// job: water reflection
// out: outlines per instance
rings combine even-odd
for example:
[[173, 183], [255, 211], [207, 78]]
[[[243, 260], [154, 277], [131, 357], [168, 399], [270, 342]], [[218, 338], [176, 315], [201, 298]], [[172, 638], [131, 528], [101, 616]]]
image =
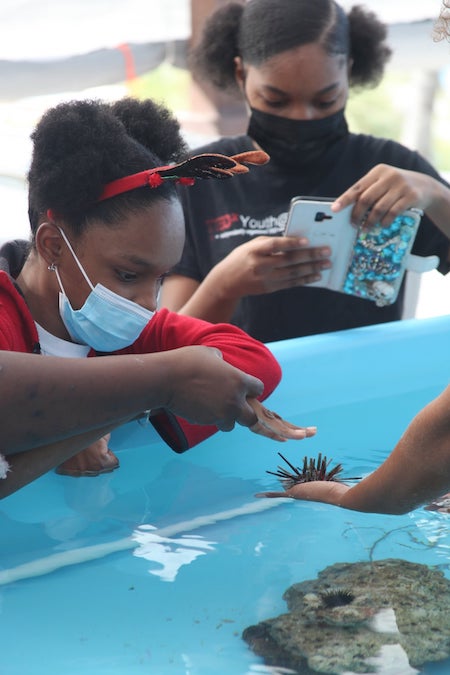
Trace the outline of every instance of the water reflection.
[[200, 556], [204, 555], [206, 551], [214, 550], [214, 542], [205, 540], [198, 536], [184, 536], [177, 538], [162, 537], [157, 534], [153, 525], [142, 525], [132, 534], [132, 539], [138, 543], [138, 547], [132, 553], [137, 557], [141, 557], [161, 565], [162, 569], [149, 568], [149, 572], [165, 581], [174, 581], [181, 567], [190, 564]]

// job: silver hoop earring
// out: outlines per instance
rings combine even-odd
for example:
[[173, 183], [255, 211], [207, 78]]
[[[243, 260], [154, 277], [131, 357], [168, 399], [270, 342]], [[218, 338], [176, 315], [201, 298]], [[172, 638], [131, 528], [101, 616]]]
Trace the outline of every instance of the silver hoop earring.
[[56, 270], [56, 264], [54, 263], [50, 263], [52, 264], [48, 265], [48, 270], [52, 272], [55, 272]]

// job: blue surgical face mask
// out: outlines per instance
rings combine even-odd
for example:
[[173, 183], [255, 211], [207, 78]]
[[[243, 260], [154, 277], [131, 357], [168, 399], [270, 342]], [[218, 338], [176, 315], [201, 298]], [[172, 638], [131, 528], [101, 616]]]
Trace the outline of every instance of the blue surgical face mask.
[[122, 349], [134, 343], [147, 324], [153, 317], [155, 313], [117, 294], [100, 284], [93, 286], [66, 236], [64, 232], [60, 229], [62, 235], [79, 268], [90, 287], [91, 291], [82, 307], [77, 310], [73, 309], [65, 293], [58, 270], [54, 267], [61, 291], [59, 295], [59, 311], [63, 322], [72, 339], [76, 342], [87, 345], [100, 352], [111, 352]]

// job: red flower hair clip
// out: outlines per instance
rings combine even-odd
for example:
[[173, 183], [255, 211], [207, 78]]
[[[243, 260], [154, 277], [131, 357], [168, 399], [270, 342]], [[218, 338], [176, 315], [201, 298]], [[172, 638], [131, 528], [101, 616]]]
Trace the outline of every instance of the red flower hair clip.
[[264, 151], [254, 150], [231, 156], [216, 154], [202, 154], [194, 156], [180, 163], [168, 166], [157, 167], [150, 169], [118, 179], [106, 184], [98, 200], [102, 201], [128, 191], [147, 186], [154, 188], [158, 187], [168, 180], [172, 180], [180, 184], [191, 185], [198, 179], [223, 179], [230, 178], [235, 175], [247, 173], [249, 169], [247, 164], [260, 165], [269, 162], [269, 156]]

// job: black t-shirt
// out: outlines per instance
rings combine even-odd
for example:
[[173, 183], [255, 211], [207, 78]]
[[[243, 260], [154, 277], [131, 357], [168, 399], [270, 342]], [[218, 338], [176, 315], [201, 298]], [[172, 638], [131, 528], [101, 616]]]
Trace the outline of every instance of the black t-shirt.
[[[180, 188], [186, 223], [186, 242], [182, 259], [173, 271], [201, 282], [212, 268], [236, 247], [259, 235], [283, 235], [291, 197], [299, 195], [337, 197], [377, 164], [382, 163], [428, 174], [444, 182], [430, 164], [418, 154], [395, 142], [366, 135], [349, 134], [334, 145], [316, 167], [309, 167], [307, 172], [299, 174], [290, 173], [272, 162], [264, 166], [252, 166], [249, 173], [229, 180], [219, 181], [209, 180], [199, 181], [193, 186]], [[305, 286], [263, 295], [243, 297], [231, 321], [259, 340], [266, 342], [357, 327], [401, 319], [403, 307], [404, 286], [393, 306], [377, 307], [374, 302], [319, 288]], [[421, 255], [437, 255], [441, 260], [440, 271], [447, 272], [448, 239], [424, 216], [412, 252]], [[247, 135], [222, 139], [196, 150], [193, 154], [204, 152], [215, 152], [231, 155], [255, 148]]]

